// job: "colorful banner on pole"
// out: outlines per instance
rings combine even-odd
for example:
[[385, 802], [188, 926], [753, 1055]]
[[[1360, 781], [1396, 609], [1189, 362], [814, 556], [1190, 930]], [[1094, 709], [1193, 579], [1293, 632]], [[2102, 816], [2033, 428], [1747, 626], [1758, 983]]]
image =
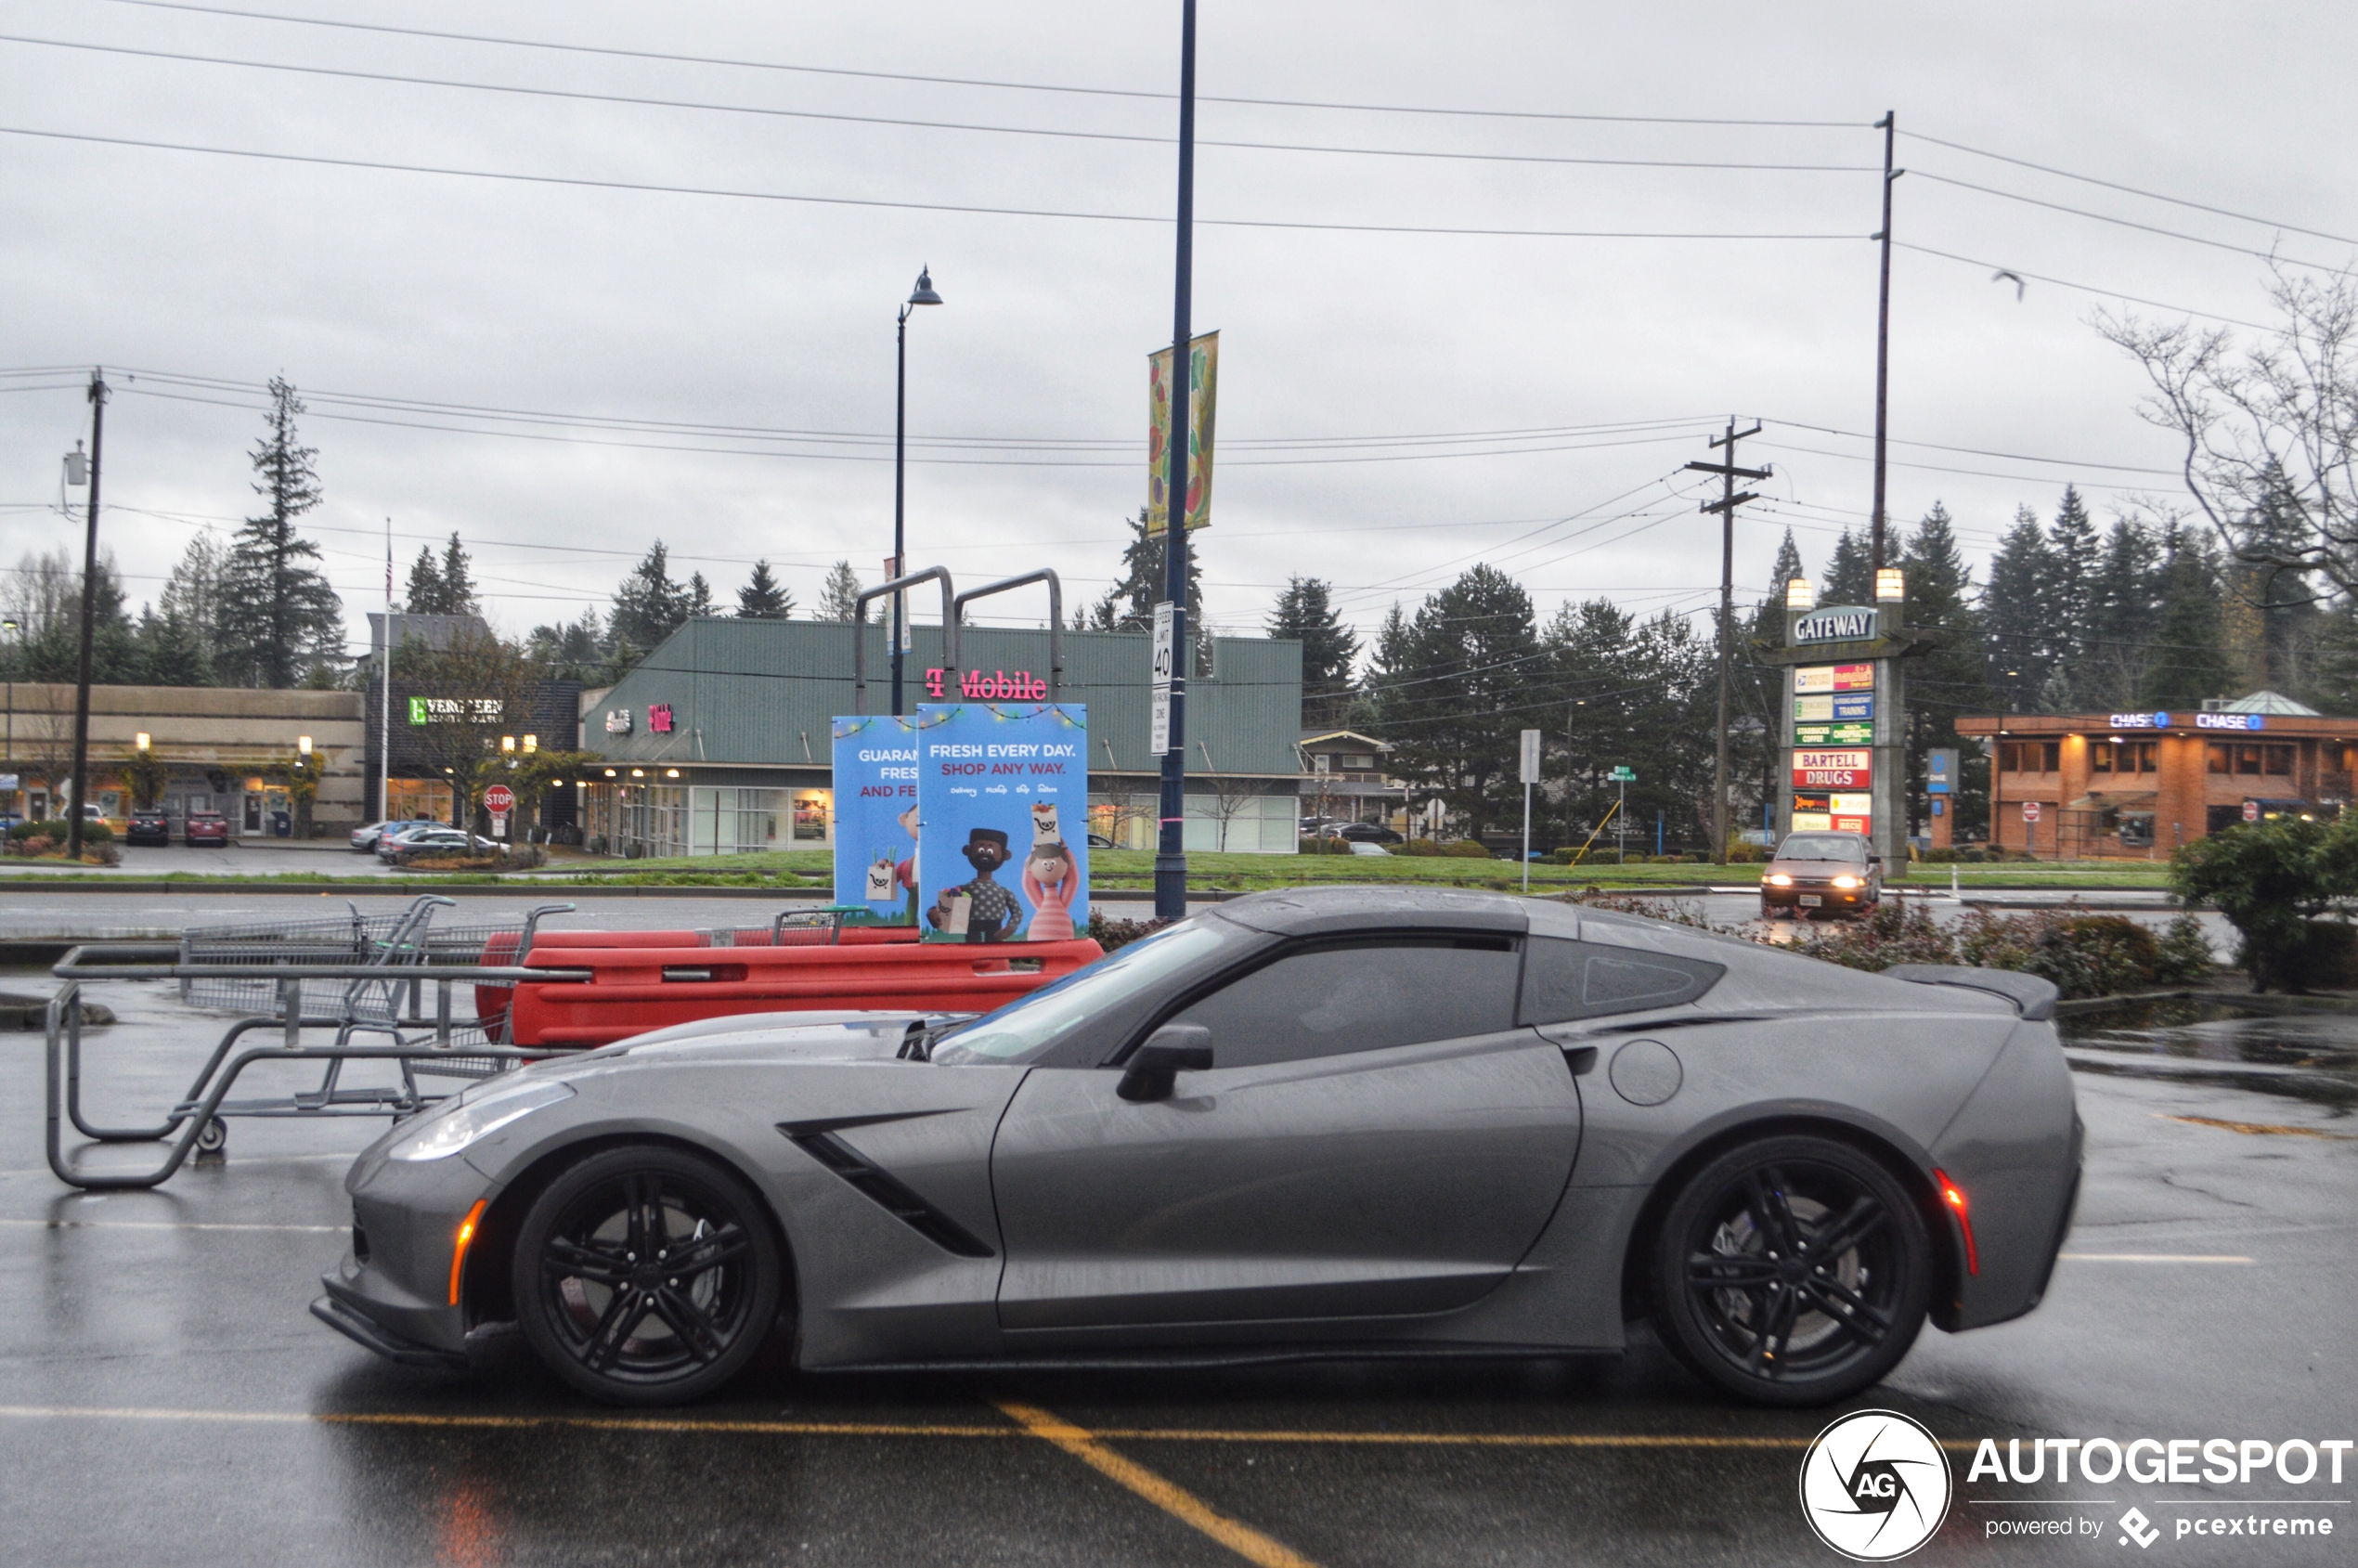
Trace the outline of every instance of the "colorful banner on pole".
[[921, 706], [918, 719], [918, 803], [926, 849], [918, 870], [918, 914], [926, 940], [978, 942], [1067, 940], [1086, 928], [1088, 874], [1086, 706], [966, 704]]
[[910, 925], [916, 919], [919, 805], [918, 720], [911, 717], [837, 716], [833, 722], [833, 784], [836, 806], [835, 903], [863, 906], [881, 924]]
[[[1191, 342], [1188, 418], [1187, 488], [1185, 526], [1191, 531], [1208, 525], [1212, 480], [1219, 333], [1215, 331], [1197, 337]], [[1167, 526], [1166, 453], [1170, 440], [1171, 351], [1166, 348], [1150, 356], [1149, 495], [1147, 533], [1149, 538], [1161, 536]]]

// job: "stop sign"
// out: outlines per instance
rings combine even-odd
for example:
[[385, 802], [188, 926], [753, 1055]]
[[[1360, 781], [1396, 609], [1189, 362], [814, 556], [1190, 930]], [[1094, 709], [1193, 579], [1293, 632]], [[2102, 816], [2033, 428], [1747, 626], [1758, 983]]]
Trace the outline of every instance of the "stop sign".
[[2041, 810], [2041, 802], [2034, 800], [2025, 800], [2022, 804], [2022, 812], [2023, 820], [2028, 823], [2034, 823], [2040, 820]]
[[497, 814], [505, 814], [512, 811], [515, 797], [507, 785], [496, 784], [485, 789], [483, 802], [487, 810]]
[[2260, 820], [2261, 813], [2260, 801], [2248, 799], [2243, 802], [2242, 809], [2243, 820], [2248, 823], [2255, 823]]

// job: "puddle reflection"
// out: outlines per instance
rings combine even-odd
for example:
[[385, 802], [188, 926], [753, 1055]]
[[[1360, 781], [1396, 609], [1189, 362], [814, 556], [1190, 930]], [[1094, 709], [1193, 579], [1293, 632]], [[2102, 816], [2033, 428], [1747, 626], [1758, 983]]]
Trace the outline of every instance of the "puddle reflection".
[[2218, 1082], [2250, 1091], [2293, 1097], [2332, 1108], [2344, 1116], [2358, 1105], [2358, 1012], [2285, 1000], [2245, 1004], [2193, 999], [2118, 1004], [2060, 1018], [2057, 1027], [2076, 1069], [2153, 1079]]

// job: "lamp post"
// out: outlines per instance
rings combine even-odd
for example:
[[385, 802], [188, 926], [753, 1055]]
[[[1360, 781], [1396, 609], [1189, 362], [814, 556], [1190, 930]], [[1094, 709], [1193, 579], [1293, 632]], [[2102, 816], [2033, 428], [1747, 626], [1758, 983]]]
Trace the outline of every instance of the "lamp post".
[[[13, 746], [13, 689], [15, 669], [21, 644], [21, 628], [19, 622], [12, 618], [0, 620], [0, 629], [12, 634], [17, 649], [11, 653], [6, 681], [6, 763], [0, 763], [0, 771], [14, 775], [15, 771]], [[6, 815], [14, 816], [14, 795], [22, 781], [16, 781], [8, 793]]]
[[[930, 284], [929, 266], [923, 266], [913, 291], [899, 311], [897, 320], [897, 364], [893, 577], [905, 575], [904, 515], [905, 390], [906, 386], [906, 323], [915, 307], [944, 303]], [[897, 718], [904, 713], [903, 684], [905, 593], [896, 592], [892, 597], [890, 633], [892, 712]], [[854, 636], [864, 635], [856, 627]]]

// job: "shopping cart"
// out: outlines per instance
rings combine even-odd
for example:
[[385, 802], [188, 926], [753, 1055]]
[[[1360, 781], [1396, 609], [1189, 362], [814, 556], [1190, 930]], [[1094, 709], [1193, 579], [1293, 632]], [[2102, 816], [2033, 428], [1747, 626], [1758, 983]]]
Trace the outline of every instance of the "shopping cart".
[[[550, 1053], [518, 1048], [510, 1040], [508, 999], [517, 979], [544, 979], [565, 971], [524, 966], [542, 918], [575, 907], [547, 904], [503, 924], [436, 927], [433, 915], [455, 901], [424, 894], [398, 914], [286, 923], [190, 929], [176, 943], [104, 943], [75, 947], [52, 971], [65, 983], [47, 1007], [47, 1156], [58, 1179], [86, 1190], [151, 1187], [169, 1178], [191, 1154], [217, 1154], [227, 1147], [226, 1117], [407, 1116], [447, 1094], [428, 1092], [421, 1079], [477, 1080]], [[240, 1013], [184, 1095], [159, 1125], [142, 1128], [97, 1127], [80, 1108], [83, 982], [100, 978], [172, 978], [192, 1006]], [[138, 1173], [79, 1173], [63, 1152], [61, 1119], [98, 1144], [175, 1141], [161, 1169]], [[231, 1100], [227, 1094], [249, 1066], [266, 1059], [321, 1064], [318, 1087], [284, 1096]], [[344, 1066], [358, 1060], [394, 1063], [396, 1083], [356, 1087], [343, 1082]], [[231, 1051], [249, 1032], [279, 1030], [279, 1043]], [[460, 1017], [453, 1007], [455, 986], [473, 987], [473, 1017]]]

